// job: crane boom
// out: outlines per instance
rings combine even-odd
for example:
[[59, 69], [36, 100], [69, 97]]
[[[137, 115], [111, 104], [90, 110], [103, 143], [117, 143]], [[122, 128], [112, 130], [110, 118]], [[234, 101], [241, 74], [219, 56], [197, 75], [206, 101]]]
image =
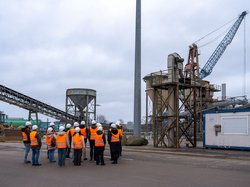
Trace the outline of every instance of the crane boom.
[[242, 12], [236, 21], [230, 29], [229, 31], [217, 47], [204, 66], [201, 70], [200, 74], [200, 78], [202, 79], [206, 77], [211, 74], [212, 71], [214, 67], [226, 49], [227, 47], [232, 41], [242, 21], [248, 12], [249, 11], [245, 11], [243, 12]]

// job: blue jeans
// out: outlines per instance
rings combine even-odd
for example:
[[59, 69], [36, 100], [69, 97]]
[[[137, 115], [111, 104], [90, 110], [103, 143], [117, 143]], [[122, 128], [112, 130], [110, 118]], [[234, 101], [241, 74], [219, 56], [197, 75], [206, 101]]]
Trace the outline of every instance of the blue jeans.
[[40, 147], [35, 147], [37, 148], [32, 148], [32, 164], [34, 165], [39, 164], [38, 161], [40, 153]]
[[24, 163], [26, 163], [29, 151], [30, 151], [30, 143], [24, 143], [25, 148], [24, 151], [24, 158], [23, 156]]
[[54, 161], [54, 155], [55, 149], [52, 149], [48, 150], [48, 153], [49, 161], [52, 162]]
[[65, 166], [65, 160], [66, 152], [66, 148], [58, 148], [58, 165], [62, 167], [63, 166]]

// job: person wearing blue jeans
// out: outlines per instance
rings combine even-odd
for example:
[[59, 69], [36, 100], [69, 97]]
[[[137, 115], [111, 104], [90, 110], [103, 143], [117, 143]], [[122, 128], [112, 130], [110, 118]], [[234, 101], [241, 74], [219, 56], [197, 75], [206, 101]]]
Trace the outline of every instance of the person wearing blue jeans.
[[59, 148], [58, 151], [58, 164], [60, 167], [65, 166], [65, 162], [66, 152], [66, 148]]
[[57, 133], [56, 142], [56, 146], [58, 150], [58, 165], [61, 167], [65, 166], [65, 162], [66, 152], [67, 147], [69, 147], [69, 143], [67, 135], [64, 130], [65, 130], [64, 126], [60, 126], [59, 128], [59, 132]]
[[31, 162], [27, 160], [28, 154], [30, 150], [30, 128], [31, 124], [28, 120], [25, 125], [25, 128], [22, 128], [22, 134], [24, 146], [25, 146], [24, 151], [23, 162], [26, 164]]
[[42, 145], [41, 138], [38, 132], [36, 131], [38, 131], [38, 127], [37, 125], [33, 125], [32, 128], [32, 132], [30, 133], [30, 137], [32, 153], [32, 166], [40, 166], [42, 165], [38, 162], [40, 153], [40, 149]]
[[50, 163], [55, 162], [57, 162], [54, 159], [54, 154], [56, 146], [56, 136], [54, 135], [53, 128], [51, 127], [49, 127], [47, 131], [47, 133], [45, 138], [47, 146], [47, 148], [48, 152], [47, 150], [49, 161]]
[[32, 148], [32, 165], [35, 166], [39, 166], [40, 164], [38, 162], [40, 154], [40, 147], [35, 147], [37, 148]]

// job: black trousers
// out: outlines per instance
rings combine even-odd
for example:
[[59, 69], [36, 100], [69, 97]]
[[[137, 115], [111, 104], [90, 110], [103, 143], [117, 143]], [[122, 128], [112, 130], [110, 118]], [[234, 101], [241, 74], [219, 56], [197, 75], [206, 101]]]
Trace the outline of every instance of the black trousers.
[[90, 160], [92, 160], [93, 159], [93, 155], [94, 156], [94, 160], [96, 160], [96, 155], [94, 147], [95, 143], [95, 140], [89, 140], [90, 148]]
[[81, 165], [81, 159], [82, 153], [82, 149], [74, 149], [74, 165]]
[[101, 164], [104, 164], [104, 146], [100, 146], [102, 147], [95, 147], [96, 157], [96, 164], [99, 164], [101, 161]]
[[70, 157], [71, 147], [71, 140], [69, 143], [70, 146], [67, 148], [66, 149], [66, 158], [69, 158]]

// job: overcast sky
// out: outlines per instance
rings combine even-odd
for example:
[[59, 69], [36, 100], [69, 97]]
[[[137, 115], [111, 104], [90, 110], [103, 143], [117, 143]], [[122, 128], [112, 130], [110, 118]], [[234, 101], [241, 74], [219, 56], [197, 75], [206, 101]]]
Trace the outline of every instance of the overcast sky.
[[[135, 23], [135, 0], [0, 0], [0, 48], [1, 84], [12, 89], [51, 105], [65, 111], [65, 93], [68, 88], [88, 88], [97, 90], [97, 103], [101, 105], [97, 109], [97, 114], [102, 114], [111, 122], [122, 118], [125, 122], [133, 120], [133, 95]], [[208, 0], [204, 1], [198, 0], [142, 0], [142, 77], [152, 72], [167, 69], [166, 59], [169, 53], [176, 52], [187, 61], [189, 45], [200, 38], [238, 16], [241, 12], [250, 8], [250, 1], [244, 0]], [[229, 46], [215, 67], [211, 75], [205, 78], [213, 84], [227, 83], [227, 96], [240, 96], [245, 94], [250, 98], [250, 54], [249, 35], [250, 29], [249, 14], [246, 18], [247, 67], [246, 72], [246, 93], [243, 92], [244, 68], [244, 55], [243, 51], [244, 33], [244, 21], [241, 25], [233, 41]], [[0, 101], [0, 111], [4, 111], [10, 117], [28, 117], [28, 112], [17, 107]], [[200, 49], [200, 67], [204, 65], [223, 37]], [[142, 80], [142, 117], [145, 116], [145, 84]], [[214, 38], [222, 33], [231, 26], [233, 22], [218, 33], [214, 35]], [[199, 42], [200, 46], [212, 40], [212, 38]], [[48, 118], [39, 114], [40, 118], [44, 119]]]

